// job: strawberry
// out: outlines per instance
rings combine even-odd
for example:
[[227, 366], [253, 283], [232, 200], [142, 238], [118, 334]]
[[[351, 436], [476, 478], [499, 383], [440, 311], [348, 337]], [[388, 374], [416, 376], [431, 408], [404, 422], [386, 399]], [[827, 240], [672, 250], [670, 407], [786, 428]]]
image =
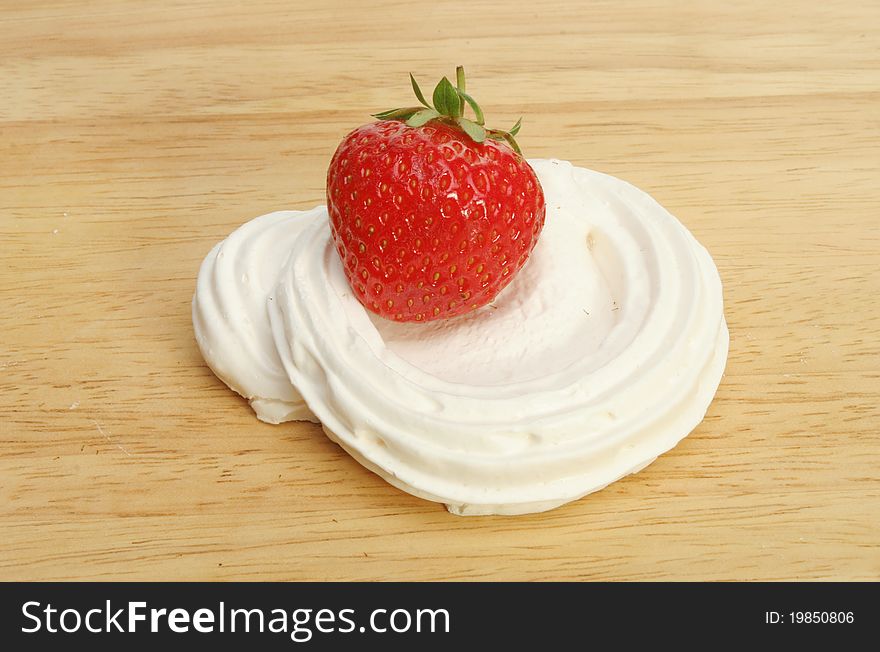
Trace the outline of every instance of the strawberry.
[[[370, 311], [395, 321], [425, 321], [456, 316], [488, 304], [509, 284], [534, 248], [545, 219], [545, 201], [540, 183], [514, 140], [521, 122], [508, 132], [485, 128], [481, 109], [465, 89], [464, 72], [459, 66], [455, 87], [444, 77], [433, 91], [433, 106], [429, 106], [411, 74], [412, 87], [422, 106], [376, 113], [378, 121], [358, 127], [344, 138], [332, 158], [327, 175], [327, 201], [332, 235], [347, 278], [357, 299]], [[474, 121], [463, 117], [465, 103], [473, 109]]]

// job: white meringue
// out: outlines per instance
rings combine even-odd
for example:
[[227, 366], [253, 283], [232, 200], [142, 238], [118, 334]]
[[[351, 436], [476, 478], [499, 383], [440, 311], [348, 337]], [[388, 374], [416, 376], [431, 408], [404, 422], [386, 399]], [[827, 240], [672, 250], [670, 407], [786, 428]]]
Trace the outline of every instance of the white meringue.
[[192, 316], [197, 343], [205, 360], [214, 373], [232, 389], [247, 399], [259, 419], [274, 424], [292, 420], [317, 420], [286, 376], [272, 338], [267, 312], [267, 296], [274, 286], [293, 245], [304, 228], [317, 220], [326, 219], [326, 212], [318, 206], [310, 212], [278, 211], [257, 218], [243, 225], [212, 249], [201, 265], [192, 304]]
[[[415, 495], [443, 503], [455, 514], [514, 514], [543, 511], [581, 497], [643, 467], [674, 446], [701, 421], [721, 379], [728, 348], [720, 280], [709, 254], [675, 218], [643, 192], [621, 180], [554, 160], [532, 160], [548, 202], [545, 229], [528, 263], [492, 304], [464, 317], [425, 324], [398, 324], [370, 315], [352, 295], [331, 239], [324, 207], [282, 218], [268, 215], [244, 226], [219, 247], [230, 257], [243, 256], [231, 275], [217, 275], [216, 247], [203, 266], [194, 303], [194, 319], [200, 344], [211, 367], [240, 394], [294, 404], [303, 398], [330, 438], [387, 481]], [[267, 302], [271, 327], [253, 325], [267, 314], [258, 301], [281, 269], [281, 275]], [[259, 291], [251, 292], [238, 281], [244, 267], [260, 279]], [[209, 333], [209, 317], [220, 321]], [[290, 249], [286, 266], [280, 249]]]

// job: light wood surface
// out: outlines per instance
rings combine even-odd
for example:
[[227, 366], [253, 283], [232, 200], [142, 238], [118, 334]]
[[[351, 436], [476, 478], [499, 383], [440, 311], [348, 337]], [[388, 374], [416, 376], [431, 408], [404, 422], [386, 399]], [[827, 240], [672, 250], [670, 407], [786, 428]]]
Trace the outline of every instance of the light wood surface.
[[[878, 182], [880, 110], [880, 4], [868, 2], [492, 2], [368, 3], [334, 1], [42, 2], [7, 0], [0, 5], [0, 520], [0, 579], [879, 579], [880, 575], [880, 194]], [[410, 102], [407, 71], [427, 84], [465, 63], [471, 88], [494, 123], [504, 126], [525, 115], [520, 142], [528, 156], [561, 158], [625, 178], [653, 194], [686, 224], [714, 255], [724, 282], [732, 348], [725, 378], [704, 423], [678, 447], [642, 472], [546, 515], [461, 519], [393, 488], [359, 466], [311, 425], [266, 426], [205, 367], [193, 340], [189, 309], [198, 265], [213, 244], [242, 222], [272, 210], [322, 204], [325, 168], [339, 139], [375, 111]]]

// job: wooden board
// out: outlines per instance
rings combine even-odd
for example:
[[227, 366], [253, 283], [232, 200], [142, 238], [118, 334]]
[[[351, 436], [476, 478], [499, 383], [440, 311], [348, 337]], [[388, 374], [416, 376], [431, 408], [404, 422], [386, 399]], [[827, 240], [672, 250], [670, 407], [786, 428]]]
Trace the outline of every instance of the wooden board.
[[[880, 92], [879, 4], [862, 2], [551, 2], [523, 5], [494, 2], [373, 3], [369, 11], [343, 0], [252, 2], [208, 0], [167, 3], [12, 0], [0, 7], [0, 472], [0, 579], [880, 579], [880, 193], [878, 187]], [[529, 157], [559, 157], [625, 178], [648, 191], [682, 220], [713, 253], [723, 279], [732, 347], [726, 375], [705, 422], [682, 444], [642, 472], [546, 515], [462, 519], [396, 490], [356, 464], [312, 425], [265, 426], [205, 368], [193, 340], [189, 306], [199, 263], [213, 244], [242, 222], [268, 211], [322, 204], [325, 168], [339, 139], [374, 111], [410, 102], [407, 71], [428, 84], [465, 63], [473, 91], [494, 123], [504, 126], [525, 115], [520, 142]]]

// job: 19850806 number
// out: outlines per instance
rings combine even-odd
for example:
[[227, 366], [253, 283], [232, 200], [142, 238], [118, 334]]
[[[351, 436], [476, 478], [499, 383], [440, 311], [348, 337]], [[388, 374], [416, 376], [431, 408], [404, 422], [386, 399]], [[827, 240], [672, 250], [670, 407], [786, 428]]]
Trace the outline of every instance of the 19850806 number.
[[851, 623], [855, 620], [853, 612], [821, 612], [819, 611], [795, 612], [790, 612], [790, 623], [803, 624], [820, 623], [824, 624], [833, 623]]

